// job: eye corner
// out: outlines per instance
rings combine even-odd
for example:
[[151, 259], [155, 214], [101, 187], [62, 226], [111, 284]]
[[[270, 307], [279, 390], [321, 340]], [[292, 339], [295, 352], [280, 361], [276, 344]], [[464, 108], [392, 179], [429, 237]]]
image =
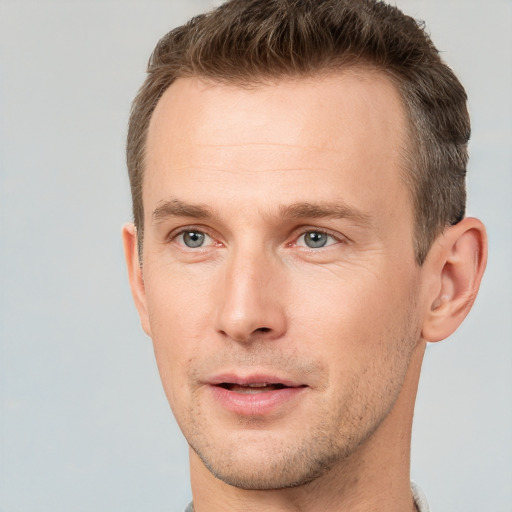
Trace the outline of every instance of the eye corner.
[[290, 245], [302, 248], [303, 249], [311, 251], [315, 251], [333, 246], [344, 242], [344, 238], [327, 230], [318, 228], [308, 228], [302, 230]]
[[192, 250], [192, 251], [204, 249], [217, 245], [216, 240], [204, 229], [191, 226], [185, 226], [174, 230], [168, 234], [165, 240], [168, 243], [173, 244], [184, 250]]

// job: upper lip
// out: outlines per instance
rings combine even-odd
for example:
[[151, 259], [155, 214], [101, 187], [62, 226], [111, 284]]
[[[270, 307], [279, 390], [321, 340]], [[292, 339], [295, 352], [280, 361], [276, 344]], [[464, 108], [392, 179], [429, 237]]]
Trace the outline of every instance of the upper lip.
[[224, 374], [217, 374], [206, 380], [208, 384], [216, 386], [223, 384], [233, 384], [241, 386], [268, 385], [282, 385], [286, 387], [302, 387], [306, 385], [287, 378], [283, 378], [279, 376], [268, 374], [249, 374], [245, 375], [237, 374], [228, 373]]

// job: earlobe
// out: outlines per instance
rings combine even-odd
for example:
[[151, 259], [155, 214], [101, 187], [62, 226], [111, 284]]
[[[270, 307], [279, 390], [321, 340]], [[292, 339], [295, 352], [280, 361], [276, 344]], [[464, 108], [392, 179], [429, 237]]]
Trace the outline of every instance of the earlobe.
[[126, 223], [122, 229], [122, 234], [125, 257], [128, 273], [129, 280], [133, 298], [138, 311], [142, 327], [146, 334], [151, 337], [150, 327], [149, 322], [146, 305], [146, 296], [142, 270], [140, 263], [137, 242], [137, 230], [133, 223]]
[[443, 340], [455, 331], [469, 312], [475, 300], [485, 268], [487, 259], [487, 239], [484, 226], [478, 219], [466, 218], [457, 224], [446, 228], [436, 241], [426, 263], [433, 282], [431, 297], [427, 298], [430, 308], [426, 315], [422, 330], [422, 337], [426, 340], [432, 342]]

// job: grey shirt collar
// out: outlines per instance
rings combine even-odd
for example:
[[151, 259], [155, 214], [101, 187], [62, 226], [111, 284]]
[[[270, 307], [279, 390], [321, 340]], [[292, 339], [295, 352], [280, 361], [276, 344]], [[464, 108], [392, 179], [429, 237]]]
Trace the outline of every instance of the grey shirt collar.
[[[411, 482], [411, 488], [413, 497], [417, 508], [419, 512], [431, 512], [425, 495], [419, 486], [413, 482]], [[195, 512], [192, 501], [186, 508], [184, 512]]]

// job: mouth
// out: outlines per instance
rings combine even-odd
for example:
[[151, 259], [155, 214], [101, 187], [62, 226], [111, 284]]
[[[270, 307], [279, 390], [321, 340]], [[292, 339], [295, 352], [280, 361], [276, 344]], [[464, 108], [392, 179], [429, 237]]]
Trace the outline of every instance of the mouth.
[[232, 392], [244, 394], [254, 394], [267, 392], [281, 390], [293, 387], [304, 387], [302, 386], [288, 386], [282, 383], [265, 383], [267, 382], [257, 383], [239, 384], [235, 383], [223, 382], [219, 384], [218, 383], [218, 387], [225, 389]]
[[304, 384], [281, 379], [277, 377], [258, 375], [247, 376], [223, 375], [209, 381], [209, 388], [212, 392], [216, 403], [227, 410], [242, 416], [261, 416], [273, 415], [290, 409], [299, 399], [308, 386]]

